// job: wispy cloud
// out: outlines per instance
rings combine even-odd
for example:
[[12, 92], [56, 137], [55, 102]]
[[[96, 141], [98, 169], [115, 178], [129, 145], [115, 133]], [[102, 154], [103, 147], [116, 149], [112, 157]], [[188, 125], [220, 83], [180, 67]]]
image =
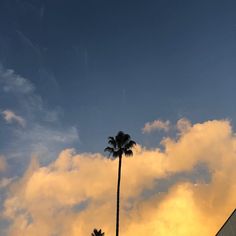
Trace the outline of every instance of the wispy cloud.
[[[36, 90], [35, 85], [30, 80], [19, 75], [13, 70], [7, 70], [0, 66], [0, 80], [1, 98], [5, 99], [7, 104], [10, 101], [9, 105], [0, 112], [7, 123], [15, 123], [24, 128], [24, 129], [14, 126], [7, 130], [15, 137], [14, 142], [7, 142], [5, 149], [6, 153], [9, 158], [16, 157], [14, 160], [19, 162], [18, 165], [23, 165], [27, 159], [33, 153], [51, 157], [63, 147], [72, 145], [75, 142], [79, 140], [79, 136], [78, 131], [75, 125], [68, 125], [63, 122], [63, 110], [59, 107], [54, 107], [52, 108], [45, 104], [44, 100]], [[24, 117], [20, 116], [19, 114], [24, 114]], [[17, 114], [13, 111], [17, 110]], [[23, 162], [21, 158], [25, 158]], [[27, 121], [27, 127], [26, 124], [26, 119]]]
[[171, 124], [169, 120], [165, 121], [159, 120], [155, 120], [151, 122], [147, 122], [144, 126], [142, 130], [143, 133], [150, 133], [158, 130], [162, 130], [166, 132], [168, 132], [170, 130], [170, 126]]
[[2, 114], [4, 118], [4, 120], [8, 123], [16, 123], [21, 126], [24, 127], [26, 126], [26, 122], [25, 119], [20, 116], [15, 114], [13, 111], [9, 110], [5, 110], [1, 112], [3, 113]]
[[[69, 146], [73, 144], [79, 140], [79, 136], [77, 128], [73, 126], [71, 127], [65, 127], [61, 129], [58, 128], [56, 129], [49, 126], [45, 126], [38, 124], [33, 124], [30, 129], [18, 130], [14, 130], [14, 134], [18, 139], [13, 146], [21, 146], [21, 152], [15, 153], [15, 157], [20, 154], [26, 153], [33, 154], [39, 156], [43, 159], [46, 156], [53, 159], [53, 155], [58, 152], [61, 147], [65, 147], [69, 145]], [[25, 147], [24, 143], [28, 143], [27, 147]]]
[[10, 69], [6, 70], [0, 65], [0, 84], [4, 85], [3, 86], [3, 90], [6, 92], [12, 92], [10, 91], [22, 93], [24, 94], [29, 93], [34, 91], [34, 87], [32, 83], [28, 80], [19, 75], [18, 75], [14, 72], [15, 71]]
[[18, 30], [16, 30], [16, 32], [19, 36], [22, 42], [26, 45], [31, 48], [34, 53], [39, 57], [37, 58], [41, 58], [41, 54], [40, 49], [32, 42], [33, 41], [29, 39], [22, 31]]
[[14, 179], [15, 178], [3, 178], [1, 179], [0, 180], [0, 190], [7, 187], [8, 185], [9, 187], [10, 182], [11, 184]]

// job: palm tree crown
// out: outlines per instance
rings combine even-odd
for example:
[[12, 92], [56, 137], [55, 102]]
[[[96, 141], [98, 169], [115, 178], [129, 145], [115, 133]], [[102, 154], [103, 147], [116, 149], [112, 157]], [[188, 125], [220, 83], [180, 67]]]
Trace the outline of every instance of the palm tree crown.
[[103, 236], [106, 234], [102, 232], [100, 228], [99, 232], [97, 229], [94, 229], [93, 234], [92, 232], [91, 236]]
[[125, 134], [124, 132], [120, 131], [119, 131], [117, 135], [114, 137], [109, 137], [108, 140], [108, 144], [111, 145], [107, 147], [103, 150], [109, 152], [112, 157], [116, 158], [122, 156], [123, 154], [126, 156], [132, 156], [133, 154], [132, 150], [131, 150], [136, 143], [132, 140], [129, 134]]

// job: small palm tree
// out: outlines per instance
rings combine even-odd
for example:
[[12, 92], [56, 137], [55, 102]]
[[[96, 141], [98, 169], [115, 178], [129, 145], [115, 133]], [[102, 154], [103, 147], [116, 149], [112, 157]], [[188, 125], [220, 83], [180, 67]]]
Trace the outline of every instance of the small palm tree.
[[121, 172], [122, 158], [123, 154], [126, 156], [132, 156], [133, 154], [132, 149], [135, 144], [136, 146], [136, 144], [131, 138], [129, 134], [126, 134], [121, 131], [119, 131], [117, 135], [114, 137], [109, 137], [108, 140], [108, 144], [110, 145], [103, 150], [106, 151], [110, 153], [110, 156], [111, 154], [113, 158], [119, 158], [118, 173], [117, 192], [117, 200], [116, 219], [116, 236], [119, 236], [119, 215], [120, 195], [120, 186]]
[[104, 234], [100, 228], [99, 232], [97, 229], [94, 229], [93, 234], [92, 232], [91, 236], [104, 236], [105, 234], [105, 232]]

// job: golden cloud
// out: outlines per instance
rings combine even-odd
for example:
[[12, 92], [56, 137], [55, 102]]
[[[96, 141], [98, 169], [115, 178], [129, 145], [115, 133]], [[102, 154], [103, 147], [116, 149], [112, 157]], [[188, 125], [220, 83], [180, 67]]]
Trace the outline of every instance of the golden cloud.
[[[236, 185], [235, 181], [236, 175], [235, 169], [236, 163], [236, 139], [229, 121], [225, 120], [219, 121], [215, 120], [189, 126], [175, 139], [166, 137], [162, 142], [164, 149], [147, 149], [139, 145], [134, 149], [134, 158], [124, 158], [123, 163], [121, 189], [121, 235], [131, 236], [135, 235], [164, 236], [205, 236], [214, 235], [236, 205]], [[114, 235], [116, 193], [117, 161], [112, 161], [99, 154], [85, 153], [76, 155], [72, 149], [68, 149], [61, 152], [58, 158], [48, 166], [40, 167], [34, 157], [24, 176], [10, 186], [8, 198], [5, 200], [3, 216], [11, 222], [7, 235], [12, 236], [48, 236], [56, 234], [62, 236], [83, 236], [90, 235], [94, 227], [102, 228], [106, 235]], [[191, 174], [199, 164], [205, 165], [209, 173], [209, 180], [199, 174], [195, 180], [191, 178]], [[165, 186], [165, 190], [158, 189], [159, 183], [170, 179], [175, 180]], [[177, 180], [176, 175], [180, 176], [186, 172], [190, 177], [183, 177]]]

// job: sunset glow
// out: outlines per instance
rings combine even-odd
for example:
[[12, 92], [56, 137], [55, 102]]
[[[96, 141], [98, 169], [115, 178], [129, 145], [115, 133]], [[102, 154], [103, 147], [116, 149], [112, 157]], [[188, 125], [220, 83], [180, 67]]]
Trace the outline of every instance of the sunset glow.
[[[193, 125], [187, 132], [180, 135], [177, 140], [167, 138], [163, 140], [164, 152], [157, 148], [151, 150], [138, 145], [134, 152], [134, 158], [124, 158], [123, 169], [121, 220], [122, 225], [121, 229], [122, 235], [147, 234], [151, 236], [160, 235], [214, 235], [236, 204], [236, 185], [234, 180], [236, 176], [234, 169], [236, 162], [235, 154], [236, 148], [236, 139], [229, 122], [216, 120]], [[57, 159], [48, 165], [39, 167], [37, 159], [33, 158], [30, 165], [22, 178], [16, 181], [9, 189], [9, 194], [4, 203], [4, 209], [3, 216], [13, 221], [9, 235], [50, 235], [57, 231], [60, 235], [88, 235], [94, 226], [102, 227], [108, 235], [112, 235], [114, 231], [115, 187], [117, 170], [117, 161], [109, 160], [100, 154], [85, 153], [77, 154], [71, 148], [61, 152]], [[205, 179], [197, 167], [201, 163], [206, 169], [210, 179]], [[165, 190], [159, 189], [159, 183], [165, 183]], [[176, 178], [182, 172], [183, 178]]]
[[[236, 105], [236, 42], [236, 1], [195, 0], [118, 0], [0, 0], [0, 236], [214, 236], [236, 208]], [[221, 232], [236, 230], [236, 211]]]

